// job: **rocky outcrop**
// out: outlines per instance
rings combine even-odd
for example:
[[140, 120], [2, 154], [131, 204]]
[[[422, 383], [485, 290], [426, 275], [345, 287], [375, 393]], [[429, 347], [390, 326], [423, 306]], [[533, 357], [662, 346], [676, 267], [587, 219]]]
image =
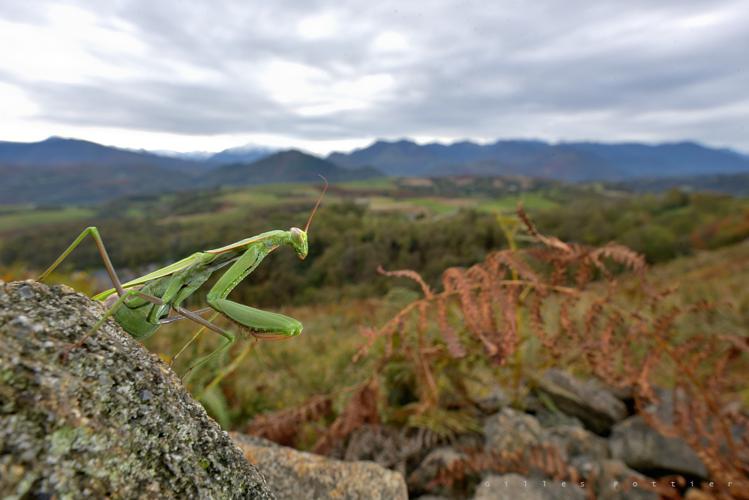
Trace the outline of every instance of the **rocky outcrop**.
[[626, 405], [620, 400], [606, 387], [595, 379], [585, 380], [578, 379], [566, 372], [559, 370], [553, 369], [548, 371], [539, 380], [536, 390], [538, 397], [542, 402], [568, 416], [577, 417], [590, 429], [599, 434], [608, 434], [613, 425], [627, 417], [628, 413]]
[[469, 457], [464, 453], [449, 446], [443, 446], [433, 450], [422, 460], [418, 466], [408, 477], [408, 486], [410, 492], [422, 492], [432, 490], [432, 493], [440, 492], [437, 486], [432, 484], [442, 469], [450, 468], [461, 461], [465, 460]]
[[567, 461], [575, 457], [586, 457], [590, 459], [604, 459], [609, 457], [609, 449], [608, 442], [604, 439], [580, 427], [574, 426], [561, 425], [561, 426], [552, 427], [544, 430], [544, 442], [554, 446], [560, 453], [563, 458]]
[[520, 451], [541, 445], [543, 441], [543, 431], [538, 421], [532, 416], [510, 408], [503, 408], [500, 412], [487, 418], [484, 425], [485, 447], [488, 451], [515, 452]]
[[665, 470], [692, 477], [706, 478], [708, 474], [706, 468], [694, 451], [682, 439], [664, 436], [648, 425], [642, 417], [634, 416], [618, 424], [614, 427], [610, 441], [610, 446], [613, 457], [620, 459], [629, 466], [638, 470], [661, 471]]
[[581, 457], [572, 461], [573, 466], [584, 475], [590, 479], [587, 486], [597, 493], [598, 498], [604, 498], [608, 500], [658, 500], [660, 497], [656, 492], [652, 484], [653, 479], [647, 477], [629, 468], [622, 461], [609, 459], [594, 461]]
[[372, 462], [359, 461], [355, 462], [339, 461], [277, 445], [264, 439], [238, 434], [233, 434], [234, 439], [241, 449], [248, 461], [255, 465], [267, 479], [273, 492], [281, 499], [310, 499], [337, 498], [355, 500], [375, 499], [390, 500], [406, 500], [408, 496], [406, 484], [401, 474], [384, 468]]
[[50, 287], [32, 281], [0, 284], [0, 497], [27, 498], [274, 498], [263, 477], [196, 401], [190, 397], [172, 371], [111, 321], [107, 323], [79, 349], [72, 350], [65, 361], [59, 355], [89, 329], [103, 313], [100, 305], [64, 286]]

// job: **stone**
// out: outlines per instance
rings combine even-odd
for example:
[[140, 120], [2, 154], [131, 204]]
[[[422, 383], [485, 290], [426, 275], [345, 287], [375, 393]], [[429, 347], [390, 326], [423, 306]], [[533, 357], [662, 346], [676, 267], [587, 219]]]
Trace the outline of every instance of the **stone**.
[[70, 351], [65, 361], [61, 356], [65, 348], [80, 338], [102, 315], [103, 308], [83, 295], [65, 289], [27, 281], [0, 285], [0, 498], [244, 498], [267, 499], [274, 498], [265, 481], [226, 434], [186, 392], [172, 370], [110, 320], [81, 347]]
[[384, 468], [377, 464], [363, 461], [349, 462], [329, 458], [277, 445], [263, 439], [235, 433], [232, 437], [242, 451], [249, 462], [256, 466], [267, 480], [271, 489], [279, 499], [292, 499], [296, 500], [330, 498], [338, 498], [350, 500], [365, 499], [400, 500], [409, 498], [405, 481], [401, 474]]
[[571, 465], [577, 469], [584, 477], [592, 478], [586, 481], [586, 488], [590, 488], [595, 492], [596, 498], [604, 498], [608, 500], [656, 500], [660, 498], [652, 484], [654, 480], [639, 473], [629, 468], [622, 461], [609, 459], [592, 461], [585, 457], [581, 457], [572, 460]]
[[503, 408], [500, 412], [494, 415], [487, 417], [484, 423], [485, 449], [490, 452], [516, 452], [539, 446], [543, 443], [543, 430], [538, 421], [532, 416], [510, 408]]
[[509, 406], [511, 401], [509, 397], [501, 387], [497, 386], [493, 386], [485, 396], [476, 401], [476, 405], [481, 412], [488, 415], [496, 413], [505, 407]]
[[607, 440], [587, 430], [577, 426], [563, 426], [565, 425], [543, 429], [544, 442], [552, 445], [559, 450], [563, 459], [567, 461], [576, 457], [587, 457], [593, 459], [605, 459], [609, 457], [609, 446]]
[[439, 471], [457, 462], [467, 458], [466, 454], [450, 447], [444, 446], [435, 449], [431, 451], [411, 474], [407, 478], [409, 493], [430, 491], [430, 484], [438, 475]]
[[681, 439], [664, 436], [648, 425], [641, 416], [633, 416], [614, 426], [610, 440], [610, 447], [613, 457], [621, 460], [631, 468], [645, 472], [647, 471], [668, 472], [701, 478], [708, 478], [708, 472], [705, 466], [687, 443]]
[[543, 407], [532, 413], [543, 427], [574, 426], [582, 428], [585, 427], [582, 421], [576, 417], [567, 415], [557, 410], [551, 410], [545, 407]]
[[501, 475], [490, 475], [482, 481], [476, 491], [474, 500], [585, 500], [585, 489], [574, 483], [531, 478], [527, 478], [518, 474], [513, 473]]
[[579, 379], [566, 372], [555, 369], [550, 369], [538, 381], [536, 392], [539, 399], [548, 406], [552, 406], [562, 413], [579, 418], [587, 428], [598, 434], [607, 435], [614, 424], [624, 419], [629, 415], [626, 405], [616, 397], [600, 382], [594, 379], [585, 380]]
[[371, 424], [364, 425], [353, 431], [346, 442], [341, 444], [341, 451], [334, 450], [334, 456], [349, 461], [372, 461], [384, 467], [395, 470], [405, 474], [407, 460], [415, 453], [422, 453], [421, 446], [414, 447], [410, 445], [409, 441], [402, 430], [391, 427]]

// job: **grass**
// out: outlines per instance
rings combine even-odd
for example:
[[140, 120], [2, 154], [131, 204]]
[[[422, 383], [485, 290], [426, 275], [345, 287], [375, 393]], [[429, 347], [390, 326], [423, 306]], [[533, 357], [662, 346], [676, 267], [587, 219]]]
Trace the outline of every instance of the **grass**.
[[537, 193], [525, 193], [518, 195], [511, 195], [488, 200], [479, 201], [477, 207], [479, 210], [491, 212], [514, 212], [517, 206], [518, 202], [522, 202], [523, 206], [527, 209], [532, 210], [543, 210], [556, 208], [559, 204], [543, 194]]
[[372, 190], [391, 191], [395, 191], [397, 187], [396, 181], [392, 178], [384, 177], [379, 178], [345, 182], [336, 184], [337, 187], [351, 191], [368, 191]]

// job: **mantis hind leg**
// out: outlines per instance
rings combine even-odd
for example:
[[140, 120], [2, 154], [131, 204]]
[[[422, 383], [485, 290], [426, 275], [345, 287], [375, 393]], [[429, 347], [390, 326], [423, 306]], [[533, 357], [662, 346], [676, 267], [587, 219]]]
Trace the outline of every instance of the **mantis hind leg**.
[[87, 235], [91, 235], [94, 240], [107, 272], [120, 298], [125, 294], [124, 290], [110, 259], [97, 228], [93, 226], [85, 228], [80, 234], [66, 250], [56, 259], [54, 263], [50, 266], [39, 276], [38, 281], [42, 281], [60, 265], [64, 260], [82, 241]]

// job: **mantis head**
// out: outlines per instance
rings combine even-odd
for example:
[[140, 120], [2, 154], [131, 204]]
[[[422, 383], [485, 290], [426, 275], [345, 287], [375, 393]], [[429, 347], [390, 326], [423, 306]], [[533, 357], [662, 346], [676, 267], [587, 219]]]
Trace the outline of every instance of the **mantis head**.
[[308, 242], [307, 233], [313, 218], [328, 188], [328, 181], [321, 174], [320, 176], [325, 183], [324, 187], [309, 217], [304, 230], [294, 227], [290, 228], [291, 238], [291, 243], [300, 259], [305, 259], [308, 253]]
[[307, 232], [301, 229], [294, 227], [290, 228], [291, 238], [291, 243], [298, 256], [301, 260], [305, 259], [308, 253], [308, 245]]

